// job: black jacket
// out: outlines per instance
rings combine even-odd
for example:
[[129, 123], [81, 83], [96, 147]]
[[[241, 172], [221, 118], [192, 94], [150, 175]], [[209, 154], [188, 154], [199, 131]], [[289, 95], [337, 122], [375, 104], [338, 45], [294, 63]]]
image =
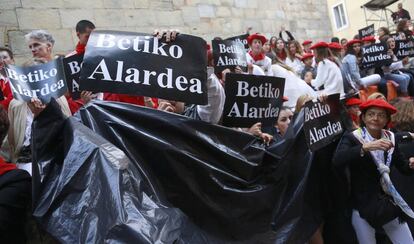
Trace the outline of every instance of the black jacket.
[[[353, 208], [358, 210], [362, 218], [366, 219], [373, 227], [380, 227], [397, 217], [401, 217], [405, 218], [405, 216], [398, 206], [396, 206], [391, 202], [391, 198], [383, 192], [380, 183], [380, 176], [375, 163], [370, 153], [366, 153], [361, 158], [361, 152], [362, 144], [354, 137], [352, 132], [344, 135], [338, 147], [333, 159], [334, 166], [338, 169], [342, 170], [348, 167], [350, 171], [351, 201]], [[396, 143], [391, 163], [391, 171], [398, 169], [401, 173], [409, 175], [414, 173], [414, 170], [410, 169], [408, 161], [401, 153], [398, 147], [398, 143]]]

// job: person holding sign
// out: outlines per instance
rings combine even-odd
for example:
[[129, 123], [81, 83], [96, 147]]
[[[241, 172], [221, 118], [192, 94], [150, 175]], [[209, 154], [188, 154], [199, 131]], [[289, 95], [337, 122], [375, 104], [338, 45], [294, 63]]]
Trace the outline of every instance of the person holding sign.
[[361, 104], [361, 128], [345, 135], [339, 144], [333, 160], [335, 166], [342, 169], [348, 166], [351, 174], [351, 203], [353, 207], [352, 221], [359, 243], [376, 243], [375, 236], [375, 230], [382, 227], [393, 243], [403, 243], [405, 244], [414, 243], [412, 236], [406, 222], [404, 220], [408, 218], [414, 218], [414, 213], [398, 192], [390, 179], [390, 170], [394, 170], [394, 166], [402, 173], [410, 175], [414, 174], [414, 157], [407, 159], [402, 155], [399, 149], [399, 144], [395, 139], [395, 135], [390, 131], [385, 129], [391, 118], [391, 114], [395, 114], [397, 109], [382, 99], [374, 99]]
[[310, 85], [311, 85], [322, 93], [329, 95], [338, 93], [341, 94], [341, 98], [345, 97], [343, 82], [343, 80], [340, 68], [333, 62], [329, 58], [330, 56], [328, 48], [330, 46], [325, 42], [318, 42], [310, 48], [314, 50], [315, 60], [317, 64], [317, 75], [315, 79], [311, 81]]
[[349, 75], [353, 83], [357, 85], [357, 89], [367, 89], [368, 86], [376, 85], [381, 82], [381, 75], [375, 74], [369, 75], [365, 77], [361, 77], [358, 63], [358, 59], [361, 55], [361, 40], [356, 39], [350, 40], [347, 44], [346, 55], [342, 60], [344, 72]]
[[398, 69], [403, 69], [404, 65], [408, 63], [408, 57], [400, 61], [399, 62], [397, 58], [393, 51], [394, 48], [395, 50], [395, 41], [393, 37], [388, 37], [386, 41], [389, 49], [388, 48], [388, 53], [392, 58], [393, 62], [392, 64], [387, 66], [383, 66], [382, 69], [384, 73], [384, 78], [387, 80], [392, 80], [398, 83], [401, 96], [408, 96], [408, 88], [411, 78], [409, 75], [403, 73]]
[[250, 35], [247, 40], [250, 48], [250, 50], [246, 55], [247, 63], [249, 64], [253, 64], [258, 66], [264, 71], [265, 75], [271, 76], [273, 75], [271, 67], [272, 63], [272, 60], [263, 53], [263, 44], [267, 42], [267, 41], [266, 37], [258, 33], [255, 33]]
[[[18, 167], [28, 168], [31, 163], [31, 152], [30, 148], [31, 128], [34, 116], [46, 106], [40, 102], [38, 98], [33, 98], [30, 102], [21, 101], [14, 98], [10, 103], [8, 112], [11, 124], [8, 136], [8, 142], [10, 149], [10, 161], [14, 163], [18, 163]], [[47, 32], [43, 30], [36, 30], [29, 33], [25, 36], [28, 45], [32, 52], [33, 59], [25, 63], [25, 66], [31, 66], [43, 64], [53, 60], [52, 50], [55, 42], [54, 38]], [[62, 113], [68, 116], [72, 116], [65, 96], [63, 95], [56, 99], [62, 109]], [[40, 78], [41, 75], [33, 75], [32, 79]], [[42, 74], [45, 76], [46, 72]]]

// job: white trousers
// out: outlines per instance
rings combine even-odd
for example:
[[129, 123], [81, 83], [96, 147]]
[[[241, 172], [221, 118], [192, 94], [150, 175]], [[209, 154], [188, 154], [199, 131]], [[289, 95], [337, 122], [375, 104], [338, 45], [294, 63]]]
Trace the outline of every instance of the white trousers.
[[381, 81], [381, 76], [377, 74], [373, 74], [368, 76], [367, 76], [360, 79], [361, 82], [363, 86], [367, 87], [368, 86], [379, 84]]
[[[407, 223], [400, 224], [398, 218], [397, 218], [382, 226], [389, 238], [393, 244], [413, 244], [414, 241]], [[357, 210], [353, 210], [352, 219], [352, 224], [357, 236], [358, 242], [361, 244], [375, 244], [376, 242], [375, 233], [375, 229], [371, 227], [369, 223], [365, 219], [361, 218]]]

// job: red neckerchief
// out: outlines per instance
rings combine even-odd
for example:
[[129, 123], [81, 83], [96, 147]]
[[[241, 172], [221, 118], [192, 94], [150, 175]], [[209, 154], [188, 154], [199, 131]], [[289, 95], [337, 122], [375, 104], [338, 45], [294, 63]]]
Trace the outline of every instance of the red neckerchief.
[[85, 47], [87, 46], [83, 44], [82, 45], [79, 41], [76, 47], [76, 52], [79, 54], [83, 54], [85, 51]]
[[251, 49], [249, 52], [249, 54], [253, 59], [255, 62], [265, 59], [265, 54], [263, 53], [257, 54], [259, 55], [254, 55]]
[[6, 163], [3, 158], [0, 157], [0, 175], [2, 175], [9, 171], [16, 169], [16, 165], [11, 163]]

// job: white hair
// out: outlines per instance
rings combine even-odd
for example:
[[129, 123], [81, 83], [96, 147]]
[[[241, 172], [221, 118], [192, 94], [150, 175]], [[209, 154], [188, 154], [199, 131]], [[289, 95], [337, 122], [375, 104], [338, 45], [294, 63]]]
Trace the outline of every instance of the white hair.
[[55, 40], [51, 34], [44, 30], [34, 30], [25, 35], [25, 39], [27, 43], [30, 39], [35, 39], [41, 42], [46, 43], [51, 43], [53, 46], [55, 42]]

